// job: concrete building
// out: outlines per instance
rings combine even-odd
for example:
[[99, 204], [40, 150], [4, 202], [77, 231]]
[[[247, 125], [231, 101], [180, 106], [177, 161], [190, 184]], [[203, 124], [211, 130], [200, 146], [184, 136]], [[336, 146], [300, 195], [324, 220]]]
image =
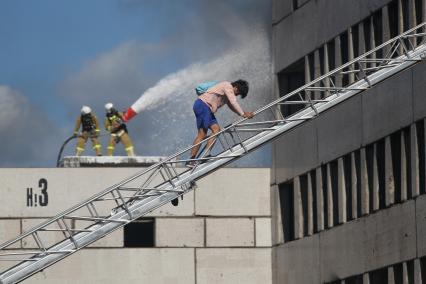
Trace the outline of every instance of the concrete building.
[[[426, 63], [422, 62], [393, 76], [370, 89], [343, 102], [317, 117], [287, 132], [273, 143], [273, 169], [224, 168], [198, 181], [198, 189], [185, 196], [179, 207], [163, 207], [27, 280], [26, 283], [124, 283], [129, 282], [170, 283], [422, 283], [426, 281], [426, 124], [426, 100], [425, 91]], [[345, 63], [426, 19], [426, 0], [273, 0], [272, 31], [274, 79], [274, 94], [279, 97]], [[139, 170], [135, 168], [104, 168], [0, 169], [0, 192], [3, 204], [0, 208], [0, 242], [15, 237], [29, 228]], [[16, 245], [15, 251], [30, 250], [36, 245], [30, 241]], [[82, 225], [75, 222], [69, 226], [76, 229]], [[355, 80], [349, 76], [345, 80]]]
[[[224, 168], [206, 177], [197, 182], [198, 189], [184, 196], [177, 208], [169, 204], [130, 224], [58, 263], [24, 281], [24, 283], [199, 283], [272, 283], [272, 253], [270, 187], [270, 169], [248, 168]], [[0, 243], [12, 239], [31, 228], [97, 193], [111, 185], [140, 171], [140, 168], [98, 168], [0, 169], [0, 191], [2, 203], [0, 207]], [[18, 252], [36, 248], [36, 244], [30, 237], [12, 250]], [[50, 233], [48, 238], [41, 236], [45, 242], [56, 243], [55, 234]], [[69, 224], [70, 228], [83, 228], [84, 224], [78, 221]], [[11, 262], [0, 261], [0, 270], [10, 267]]]
[[[337, 106], [318, 117], [282, 136], [274, 143], [271, 196], [274, 202], [273, 229], [273, 261], [274, 283], [421, 283], [426, 281], [425, 220], [426, 197], [425, 180], [425, 119], [426, 115], [425, 88], [426, 63], [421, 62]], [[424, 0], [273, 0], [273, 47], [276, 96], [282, 95], [345, 63], [406, 30], [425, 21], [426, 6]]]

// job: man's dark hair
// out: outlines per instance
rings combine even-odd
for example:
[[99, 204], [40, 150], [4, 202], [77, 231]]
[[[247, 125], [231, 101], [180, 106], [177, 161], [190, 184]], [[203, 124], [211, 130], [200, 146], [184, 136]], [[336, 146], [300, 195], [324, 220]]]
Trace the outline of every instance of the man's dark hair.
[[239, 93], [243, 99], [247, 96], [249, 89], [249, 85], [247, 81], [240, 79], [238, 80], [233, 82], [230, 84], [234, 87], [238, 87], [237, 88], [239, 92]]

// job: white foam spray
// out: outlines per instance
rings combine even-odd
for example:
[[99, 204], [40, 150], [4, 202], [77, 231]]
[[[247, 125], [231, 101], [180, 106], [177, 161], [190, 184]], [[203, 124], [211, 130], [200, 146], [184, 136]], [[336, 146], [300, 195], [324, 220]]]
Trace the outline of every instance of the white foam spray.
[[[255, 96], [260, 97], [256, 92], [270, 87], [271, 69], [269, 39], [268, 41], [265, 30], [251, 33], [251, 37], [242, 44], [238, 44], [225, 54], [208, 62], [199, 62], [191, 65], [184, 69], [168, 75], [159, 81], [152, 87], [146, 90], [136, 102], [131, 106], [134, 111], [138, 113], [156, 108], [171, 100], [179, 100], [189, 93], [194, 97], [195, 95], [194, 89], [197, 84], [205, 81], [220, 80], [225, 80], [232, 81], [241, 78], [250, 82], [250, 97]], [[251, 98], [249, 99], [253, 104], [254, 100]], [[261, 102], [256, 98], [257, 104]]]

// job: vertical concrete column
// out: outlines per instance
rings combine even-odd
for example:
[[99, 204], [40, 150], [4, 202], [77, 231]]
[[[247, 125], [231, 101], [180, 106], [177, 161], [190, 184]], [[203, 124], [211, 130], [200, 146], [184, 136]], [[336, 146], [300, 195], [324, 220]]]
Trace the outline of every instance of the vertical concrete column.
[[[408, 0], [408, 17], [409, 28], [412, 28], [416, 26], [417, 25], [416, 14], [415, 0]], [[414, 47], [417, 46], [417, 43], [415, 38], [411, 38], [410, 41], [411, 43]]]
[[414, 122], [410, 127], [410, 150], [411, 156], [410, 154], [411, 170], [410, 172], [411, 176], [411, 193], [412, 197], [415, 197], [419, 195], [419, 152], [417, 140], [417, 130], [416, 125]]
[[[312, 81], [311, 77], [311, 63], [309, 57], [309, 55], [307, 55], [304, 57], [305, 67], [305, 84], [306, 84]], [[310, 99], [311, 93], [310, 91], [306, 91], [305, 94], [307, 97], [304, 98], [307, 99], [308, 99], [308, 96]]]
[[351, 155], [351, 186], [352, 206], [352, 218], [354, 219], [358, 218], [357, 205], [357, 188], [358, 182], [357, 178], [356, 165], [355, 152], [352, 152]]
[[403, 274], [402, 272], [403, 275], [402, 284], [408, 284], [409, 282], [408, 277], [408, 273], [407, 262], [403, 262], [402, 267], [403, 272], [402, 270]]
[[368, 273], [364, 273], [363, 276], [363, 284], [370, 284], [369, 274]]
[[338, 197], [339, 219], [339, 223], [346, 223], [347, 219], [347, 206], [346, 201], [347, 203], [346, 192], [345, 175], [344, 171], [344, 167], [343, 158], [339, 158], [338, 161]]
[[[358, 26], [358, 54], [357, 56], [364, 54], [366, 51], [365, 31], [364, 28], [364, 22], [360, 22]], [[361, 66], [355, 66], [358, 67], [362, 67], [364, 70], [367, 66], [367, 64], [365, 63], [360, 63]], [[363, 74], [361, 73], [360, 75], [362, 76]]]
[[[389, 17], [388, 6], [384, 6], [382, 9], [382, 37], [384, 43], [390, 39], [390, 32]], [[383, 56], [386, 56], [388, 53], [390, 49], [389, 50], [389, 46], [387, 46], [383, 48]]]
[[397, 4], [398, 18], [398, 34], [400, 34], [404, 32], [404, 21], [405, 21], [404, 17], [404, 13], [402, 3], [403, 0], [397, 0]]
[[[329, 51], [327, 42], [324, 46], [323, 51], [324, 49], [324, 59], [323, 66], [324, 74], [326, 74], [330, 71], [329, 62]], [[330, 86], [330, 78], [326, 78], [323, 82], [324, 82], [324, 87], [329, 88]], [[324, 94], [326, 98], [327, 97], [330, 95], [330, 91], [326, 90]]]
[[400, 181], [401, 197], [401, 201], [403, 201], [407, 200], [407, 165], [406, 167], [407, 162], [405, 143], [405, 138], [404, 133], [405, 132], [401, 131], [401, 177]]
[[283, 229], [282, 225], [281, 210], [279, 195], [278, 185], [275, 184], [271, 186], [271, 205], [272, 229], [271, 227], [272, 233], [272, 245], [285, 243], [284, 242]]
[[370, 190], [372, 190], [372, 195], [373, 201], [372, 199], [373, 207], [373, 211], [379, 210], [379, 181], [378, 174], [377, 155], [377, 144], [375, 143], [373, 147], [373, 178], [372, 176], [373, 181], [372, 186], [374, 187]]
[[[349, 27], [348, 32], [348, 62], [353, 60], [354, 58], [354, 49], [353, 36], [352, 29], [353, 28]], [[349, 84], [351, 84], [355, 82], [355, 74], [353, 73], [349, 73], [348, 77], [349, 81]], [[355, 66], [353, 64], [349, 66], [349, 71], [353, 71], [355, 68]]]
[[414, 284], [420, 284], [422, 283], [422, 279], [421, 268], [420, 259], [415, 259], [414, 262]]
[[391, 284], [395, 284], [394, 270], [393, 266], [389, 266], [387, 270], [388, 272], [388, 282], [386, 283]]
[[358, 26], [358, 49], [359, 53], [357, 56], [364, 54], [366, 51], [365, 31], [365, 29], [364, 22], [360, 22]]
[[331, 173], [330, 163], [328, 163], [326, 167], [327, 171], [326, 175], [327, 181], [327, 205], [328, 203], [327, 210], [327, 216], [328, 220], [327, 224], [327, 228], [330, 228], [334, 226], [333, 211], [334, 206], [337, 206], [337, 204], [333, 204], [333, 197], [332, 186]]
[[389, 136], [385, 138], [385, 200], [386, 206], [389, 206], [395, 202], [395, 188], [393, 170], [391, 147], [390, 137]]
[[[320, 57], [320, 53], [319, 49], [316, 49], [314, 52], [314, 76], [313, 81], [321, 76], [321, 66]], [[321, 92], [317, 91], [314, 91], [314, 99], [320, 99], [321, 97]], [[320, 87], [320, 83], [318, 83], [314, 85], [317, 87]]]
[[[400, 34], [404, 32], [404, 15], [402, 3], [403, 0], [397, 0], [397, 8], [398, 14], [397, 18], [398, 24], [398, 34]], [[403, 53], [403, 49], [401, 45], [398, 49], [399, 54], [401, 54]]]
[[298, 239], [303, 237], [303, 224], [304, 226], [303, 219], [303, 215], [302, 200], [301, 193], [300, 178], [295, 176], [293, 184], [294, 188], [293, 187], [294, 192], [293, 194], [294, 198], [293, 203], [294, 201], [294, 227], [295, 239]]
[[[335, 48], [334, 49], [334, 59], [335, 64], [334, 69], [340, 67], [342, 64], [341, 45], [341, 41], [340, 36], [337, 36], [334, 41]], [[340, 87], [342, 87], [342, 75], [339, 73], [335, 75], [335, 86]]]
[[[423, 23], [424, 22], [426, 21], [426, 0], [422, 0], [421, 3], [421, 10], [419, 12], [421, 13], [421, 17]], [[426, 31], [426, 27], [423, 27], [422, 31], [418, 31], [421, 32], [425, 33]], [[425, 41], [426, 37], [425, 38], [423, 35], [422, 40], [423, 38], [422, 43], [426, 42]]]
[[312, 182], [311, 173], [308, 173], [307, 176], [307, 184], [308, 182], [307, 191], [308, 189], [307, 196], [307, 203], [308, 209], [307, 207], [308, 216], [305, 216], [305, 218], [308, 218], [308, 230], [307, 235], [312, 235], [313, 233], [313, 201]]
[[323, 187], [321, 168], [322, 167], [318, 167], [316, 170], [316, 193], [317, 213], [317, 231], [321, 231], [324, 230], [324, 216]]
[[[375, 36], [374, 29], [374, 20], [373, 16], [370, 16], [370, 41], [370, 50], [375, 48], [376, 46]], [[370, 54], [370, 59], [376, 59], [376, 53], [374, 52]], [[371, 67], [375, 67], [376, 65], [374, 62], [369, 65]]]
[[366, 156], [366, 152], [365, 148], [361, 148], [360, 153], [361, 169], [361, 176], [360, 174], [361, 182], [361, 213], [363, 215], [369, 214], [369, 191], [368, 176], [367, 165]]

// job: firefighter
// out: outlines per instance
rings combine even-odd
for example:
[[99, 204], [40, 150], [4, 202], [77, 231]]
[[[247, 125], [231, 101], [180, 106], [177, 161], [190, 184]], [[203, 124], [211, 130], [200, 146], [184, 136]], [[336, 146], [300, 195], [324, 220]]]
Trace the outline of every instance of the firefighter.
[[[90, 107], [84, 105], [81, 110], [81, 115], [77, 119], [74, 130], [74, 135], [78, 137], [76, 148], [76, 155], [80, 156], [84, 150], [86, 142], [90, 138], [92, 142], [92, 146], [95, 151], [97, 156], [102, 156], [101, 144], [99, 143], [98, 139], [100, 132], [99, 123], [96, 117], [92, 112]], [[82, 127], [81, 134], [79, 135], [80, 125]]]
[[108, 103], [105, 105], [106, 113], [105, 124], [105, 128], [111, 135], [107, 149], [108, 156], [112, 156], [115, 149], [115, 145], [120, 142], [123, 144], [128, 156], [133, 156], [135, 155], [134, 151], [134, 147], [131, 139], [128, 134], [128, 131], [126, 125], [123, 120], [123, 113], [117, 111], [114, 107], [112, 103]]

